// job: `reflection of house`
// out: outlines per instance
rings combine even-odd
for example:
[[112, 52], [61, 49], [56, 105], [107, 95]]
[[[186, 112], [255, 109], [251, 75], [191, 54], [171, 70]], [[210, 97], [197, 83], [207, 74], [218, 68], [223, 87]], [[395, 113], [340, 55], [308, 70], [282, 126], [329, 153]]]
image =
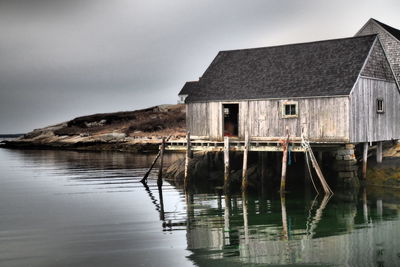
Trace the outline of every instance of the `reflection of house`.
[[[378, 213], [370, 215], [367, 222], [363, 221], [363, 212], [356, 202], [337, 199], [334, 205], [311, 206], [309, 211], [305, 214], [300, 208], [304, 202], [298, 201], [287, 207], [281, 206], [279, 200], [272, 199], [263, 203], [261, 199], [249, 198], [247, 205], [241, 205], [243, 199], [239, 197], [226, 201], [226, 195], [224, 201], [217, 199], [213, 202], [200, 195], [196, 195], [188, 213], [188, 220], [190, 224], [187, 230], [187, 249], [193, 253], [189, 257], [197, 266], [215, 266], [219, 264], [229, 266], [239, 263], [246, 264], [280, 264], [352, 266], [397, 266], [400, 241], [398, 228], [400, 224], [397, 207], [392, 210], [385, 208], [386, 218]], [[278, 207], [287, 209], [289, 230], [289, 238], [285, 238], [282, 234], [283, 222]], [[374, 205], [369, 205], [367, 209], [374, 213]]]
[[349, 38], [261, 48], [226, 51], [220, 52], [196, 84], [196, 89], [191, 91], [186, 99], [187, 109], [187, 127], [193, 136], [201, 136], [216, 140], [222, 140], [224, 136], [236, 136], [242, 139], [247, 131], [250, 137], [273, 138], [287, 136], [286, 128], [292, 136], [300, 137], [303, 128], [312, 143], [325, 142], [350, 143], [371, 142], [400, 139], [400, 128], [394, 121], [400, 120], [400, 97], [393, 72], [384, 49], [386, 43], [381, 41], [376, 35], [368, 35]]
[[185, 101], [190, 92], [192, 92], [194, 91], [196, 87], [198, 82], [196, 81], [189, 81], [191, 82], [186, 82], [182, 89], [181, 90], [178, 95], [179, 99], [178, 98], [178, 103], [185, 103]]

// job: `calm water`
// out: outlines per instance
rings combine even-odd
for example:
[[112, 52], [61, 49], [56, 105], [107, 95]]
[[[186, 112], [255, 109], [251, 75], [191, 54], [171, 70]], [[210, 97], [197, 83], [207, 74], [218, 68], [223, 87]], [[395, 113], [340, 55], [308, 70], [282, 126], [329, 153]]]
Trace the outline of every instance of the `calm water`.
[[[226, 197], [217, 189], [187, 194], [165, 182], [161, 199], [155, 181], [156, 171], [151, 175], [147, 189], [139, 181], [155, 156], [137, 155], [118, 153], [98, 153], [55, 151], [25, 151], [0, 149], [0, 266], [194, 266], [291, 265], [360, 266], [400, 266], [400, 200], [400, 193], [372, 189], [362, 190], [357, 194], [339, 192], [332, 198], [315, 197], [314, 193], [300, 186], [297, 193], [288, 194], [285, 200], [281, 200], [276, 192], [263, 195], [248, 195], [234, 194]], [[166, 165], [179, 156], [171, 154], [166, 160]]]

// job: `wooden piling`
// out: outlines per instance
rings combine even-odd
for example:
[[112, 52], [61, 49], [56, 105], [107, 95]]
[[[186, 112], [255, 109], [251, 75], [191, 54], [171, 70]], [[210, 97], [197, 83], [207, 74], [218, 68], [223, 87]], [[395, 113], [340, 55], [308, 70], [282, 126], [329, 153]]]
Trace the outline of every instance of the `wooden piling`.
[[261, 166], [261, 192], [263, 196], [266, 192], [267, 176], [266, 162], [268, 161], [268, 156], [267, 152], [260, 152], [260, 155], [259, 153], [261, 164], [258, 166]]
[[383, 142], [378, 142], [377, 144], [376, 153], [376, 157], [377, 163], [382, 163], [382, 159], [383, 157], [382, 152]]
[[226, 192], [229, 188], [229, 182], [230, 184], [229, 177], [230, 171], [229, 152], [229, 137], [224, 137], [224, 188]]
[[189, 182], [189, 173], [188, 175], [189, 169], [188, 171], [189, 165], [189, 161], [191, 157], [191, 147], [190, 136], [190, 132], [187, 132], [186, 141], [186, 149], [185, 166], [184, 181], [184, 185], [185, 189], [187, 189]]
[[288, 152], [289, 134], [288, 135], [287, 139], [283, 145], [283, 149], [282, 164], [281, 178], [280, 191], [281, 195], [284, 194], [285, 190], [286, 180], [287, 167], [287, 163], [288, 157], [287, 159], [288, 153]]
[[284, 194], [285, 190], [286, 179], [287, 165], [287, 144], [284, 144], [283, 150], [282, 163], [281, 179], [280, 190], [281, 195]]
[[323, 157], [323, 152], [322, 151], [318, 151], [318, 164], [321, 165], [322, 165]]
[[315, 158], [314, 154], [311, 149], [308, 152], [310, 159], [320, 181], [325, 193], [329, 195], [333, 193], [325, 179], [321, 170], [316, 159]]
[[[141, 180], [142, 183], [146, 183], [147, 181], [147, 179], [151, 171], [161, 154], [161, 150], [160, 150], [155, 158], [152, 163], [150, 167]], [[166, 140], [167, 142], [171, 137], [172, 135], [169, 135]]]
[[242, 180], [242, 190], [244, 193], [247, 189], [248, 182], [247, 171], [248, 156], [249, 142], [249, 137], [247, 131], [245, 135], [245, 140], [243, 157], [243, 161]]
[[161, 187], [163, 182], [162, 179], [163, 165], [163, 161], [165, 146], [165, 137], [163, 137], [162, 140], [162, 142], [160, 146], [160, 165], [158, 175], [157, 184], [160, 188]]
[[367, 166], [368, 152], [368, 142], [365, 142], [363, 145], [363, 150], [362, 167], [362, 179], [366, 179]]

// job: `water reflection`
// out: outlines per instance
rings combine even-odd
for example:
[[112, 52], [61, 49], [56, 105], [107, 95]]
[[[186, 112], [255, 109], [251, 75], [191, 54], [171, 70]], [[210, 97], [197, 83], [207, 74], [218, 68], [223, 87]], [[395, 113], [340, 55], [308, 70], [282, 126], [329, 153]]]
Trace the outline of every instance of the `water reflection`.
[[267, 196], [264, 200], [260, 196], [250, 195], [224, 195], [223, 210], [218, 205], [218, 195], [211, 201], [214, 196], [208, 194], [194, 194], [195, 208], [191, 212], [199, 215], [192, 218], [190, 227], [187, 228], [188, 247], [193, 253], [189, 258], [200, 265], [207, 264], [218, 264], [222, 261], [228, 261], [232, 263], [267, 264], [282, 264], [286, 265], [301, 264], [313, 264], [335, 266], [396, 266], [400, 264], [400, 235], [399, 228], [400, 224], [398, 200], [393, 200], [392, 204], [385, 205], [381, 199], [371, 201], [367, 209], [376, 211], [365, 222], [365, 204], [364, 200], [365, 190], [358, 200], [350, 201], [344, 200], [339, 197], [323, 196], [307, 201], [302, 194], [291, 194], [281, 199], [278, 194]]
[[[97, 153], [54, 151], [18, 151], [0, 150], [0, 241], [0, 266], [55, 266], [59, 265], [88, 266], [130, 266], [148, 265], [159, 266], [197, 266], [277, 264], [284, 265], [375, 266], [400, 266], [400, 198], [398, 192], [373, 188], [363, 188], [359, 192], [336, 192], [333, 197], [313, 196], [313, 190], [302, 186], [282, 198], [276, 190], [263, 190], [260, 194], [224, 193], [222, 189], [212, 188], [186, 192], [165, 182], [161, 189], [156, 184], [156, 167], [145, 187], [140, 181], [155, 155], [135, 155], [124, 153]], [[181, 155], [166, 154], [165, 162], [166, 166]]]

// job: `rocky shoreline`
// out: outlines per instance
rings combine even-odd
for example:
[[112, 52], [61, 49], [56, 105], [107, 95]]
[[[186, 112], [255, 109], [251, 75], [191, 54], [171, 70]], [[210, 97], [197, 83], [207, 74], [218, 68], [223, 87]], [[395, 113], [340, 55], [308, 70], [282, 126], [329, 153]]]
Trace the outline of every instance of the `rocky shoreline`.
[[66, 150], [99, 151], [144, 152], [152, 152], [157, 151], [163, 137], [172, 136], [172, 139], [177, 138], [182, 138], [185, 134], [185, 109], [184, 105], [162, 105], [141, 110], [125, 112], [97, 114], [75, 118], [75, 119], [62, 123], [43, 128], [36, 129], [20, 137], [13, 140], [3, 141], [0, 146], [6, 148], [29, 149], [49, 149]]

